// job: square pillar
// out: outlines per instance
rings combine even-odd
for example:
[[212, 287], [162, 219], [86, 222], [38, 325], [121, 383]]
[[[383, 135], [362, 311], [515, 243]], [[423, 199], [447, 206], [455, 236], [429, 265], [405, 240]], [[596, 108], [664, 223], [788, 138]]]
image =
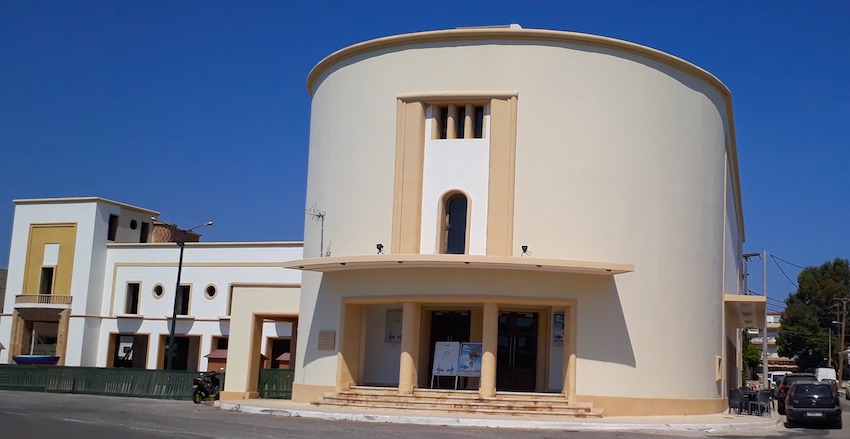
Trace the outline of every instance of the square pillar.
[[19, 355], [30, 352], [23, 350], [24, 336], [26, 330], [25, 326], [26, 326], [24, 319], [19, 314], [17, 310], [13, 310], [12, 321], [12, 330], [8, 356], [10, 365], [13, 361], [12, 356]]
[[495, 396], [496, 390], [496, 358], [498, 342], [498, 316], [499, 308], [497, 303], [485, 303], [483, 309], [481, 374], [479, 394], [482, 398], [486, 398]]
[[343, 304], [343, 317], [338, 354], [336, 388], [337, 392], [347, 390], [356, 385], [362, 379], [362, 369], [364, 361], [363, 354], [365, 340], [366, 312], [365, 306], [352, 304]]
[[563, 393], [570, 405], [576, 403], [576, 303], [571, 303], [566, 305], [565, 312], [563, 359]]
[[60, 358], [57, 365], [64, 366], [66, 362], [67, 343], [69, 326], [70, 314], [71, 312], [69, 308], [60, 312], [59, 317], [56, 352], [55, 354]]
[[403, 307], [401, 348], [398, 393], [404, 395], [411, 395], [417, 386], [418, 377], [417, 366], [419, 359], [419, 349], [420, 327], [421, 307], [420, 303], [404, 302]]

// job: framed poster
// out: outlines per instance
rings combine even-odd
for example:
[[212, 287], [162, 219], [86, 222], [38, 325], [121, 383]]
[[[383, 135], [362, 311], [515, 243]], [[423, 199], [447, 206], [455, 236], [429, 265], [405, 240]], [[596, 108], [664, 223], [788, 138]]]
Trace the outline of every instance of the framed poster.
[[403, 314], [402, 310], [395, 309], [393, 310], [387, 310], [386, 314], [385, 337], [385, 343], [400, 343], [402, 336], [402, 318]]
[[460, 342], [435, 342], [434, 358], [432, 370], [432, 376], [458, 376], [458, 360], [460, 348]]
[[564, 338], [564, 320], [565, 316], [564, 313], [555, 313], [553, 319], [553, 337], [552, 342], [553, 346], [563, 346]]
[[458, 375], [468, 377], [470, 376], [477, 377], [481, 376], [481, 365], [482, 343], [477, 343], [466, 342], [461, 344], [460, 349], [460, 353], [458, 363]]

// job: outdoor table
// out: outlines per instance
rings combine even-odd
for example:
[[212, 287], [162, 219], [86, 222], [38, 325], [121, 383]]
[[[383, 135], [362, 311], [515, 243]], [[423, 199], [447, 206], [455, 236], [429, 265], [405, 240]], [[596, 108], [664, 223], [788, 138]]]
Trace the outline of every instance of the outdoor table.
[[752, 414], [750, 407], [750, 402], [757, 400], [757, 396], [758, 392], [754, 390], [751, 390], [746, 388], [742, 388], [742, 402], [746, 408], [748, 414]]

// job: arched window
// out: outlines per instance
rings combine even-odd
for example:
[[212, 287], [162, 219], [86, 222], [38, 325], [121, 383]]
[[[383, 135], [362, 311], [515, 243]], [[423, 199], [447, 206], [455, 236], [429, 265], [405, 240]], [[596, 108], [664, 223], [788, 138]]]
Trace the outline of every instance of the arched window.
[[445, 200], [443, 222], [442, 226], [443, 234], [442, 247], [443, 253], [450, 254], [464, 254], [466, 250], [467, 222], [468, 210], [468, 201], [466, 195], [459, 193], [454, 193]]

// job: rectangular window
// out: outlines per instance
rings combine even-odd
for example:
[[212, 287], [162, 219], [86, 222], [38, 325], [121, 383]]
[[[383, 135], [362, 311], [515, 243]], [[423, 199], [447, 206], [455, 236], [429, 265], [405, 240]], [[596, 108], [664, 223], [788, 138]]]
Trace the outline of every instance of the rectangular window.
[[141, 225], [140, 234], [140, 238], [139, 242], [142, 243], [146, 243], [148, 242], [149, 234], [149, 228], [150, 224], [146, 222], [142, 222]]
[[108, 225], [108, 238], [107, 236], [108, 241], [115, 241], [117, 233], [118, 227], [118, 220], [120, 218], [116, 215], [110, 215]]
[[214, 341], [214, 348], [216, 349], [220, 349], [227, 350], [228, 348], [228, 344], [229, 338], [225, 336], [221, 336], [223, 337], [216, 337]]
[[39, 287], [39, 294], [44, 295], [49, 295], [53, 293], [54, 275], [55, 267], [50, 266], [48, 267], [42, 267], [41, 271], [41, 275]]
[[191, 289], [189, 285], [181, 285], [180, 288], [177, 299], [177, 305], [178, 315], [189, 315], [190, 291]]
[[139, 301], [140, 283], [128, 283], [125, 298], [125, 314], [138, 314], [139, 305]]

